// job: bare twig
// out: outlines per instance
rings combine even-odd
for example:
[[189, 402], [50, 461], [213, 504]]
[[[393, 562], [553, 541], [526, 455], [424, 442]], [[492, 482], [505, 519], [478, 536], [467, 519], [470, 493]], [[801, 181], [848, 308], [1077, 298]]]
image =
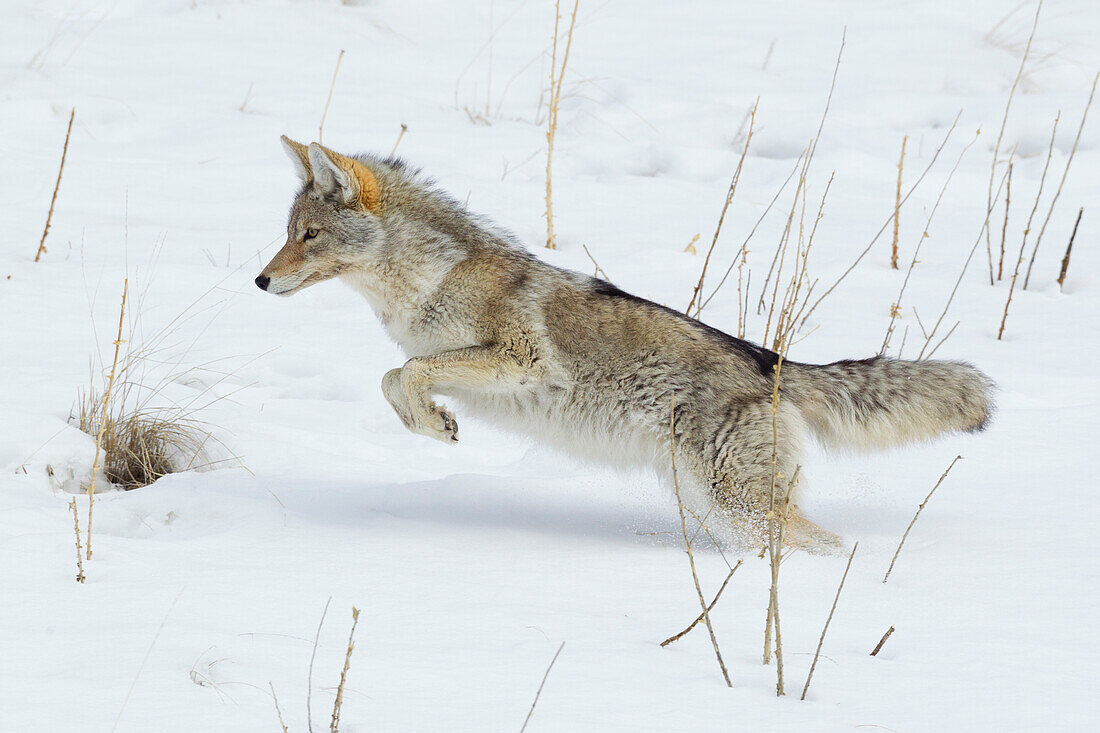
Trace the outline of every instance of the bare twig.
[[998, 281], [1002, 280], [1007, 228], [1009, 218], [1012, 174], [1013, 172], [1013, 162], [1012, 158], [1015, 151], [1015, 147], [1008, 161], [1008, 171], [1006, 184], [1005, 209], [1005, 213], [1002, 228], [1002, 233], [996, 280]]
[[870, 654], [870, 656], [877, 656], [877, 655], [888, 639], [895, 631], [895, 627], [891, 625], [874, 648]]
[[723, 677], [728, 687], [732, 687], [729, 675], [721, 655], [716, 637], [711, 622], [707, 603], [703, 594], [694, 561], [694, 557], [686, 526], [686, 517], [676, 469], [675, 450], [675, 405], [674, 398], [670, 405], [670, 450], [673, 480], [680, 514], [682, 531], [692, 576], [702, 610], [703, 619], [708, 630], [711, 642]]
[[352, 611], [353, 622], [348, 640], [344, 665], [337, 690], [330, 725], [330, 733], [338, 733], [339, 727], [339, 719], [342, 702], [343, 692], [348, 672], [350, 668], [350, 662], [354, 647], [354, 637], [359, 615], [359, 609], [353, 606]]
[[319, 126], [318, 138], [318, 142], [323, 142], [323, 128], [327, 115], [333, 94], [341, 62], [345, 51], [341, 48], [336, 62], [330, 88]]
[[912, 273], [918, 261], [919, 252], [924, 240], [928, 238], [932, 221], [949, 184], [966, 153], [977, 140], [980, 134], [980, 129], [974, 137], [961, 151], [953, 167], [947, 176], [926, 221], [919, 240], [913, 252], [913, 256], [897, 298], [891, 310], [891, 318], [879, 354], [884, 355], [889, 346], [890, 339], [893, 333], [897, 317], [901, 310], [902, 299]]
[[[842, 33], [842, 39], [834, 67], [830, 88], [817, 132], [810, 144], [803, 170], [800, 176], [800, 184], [804, 184], [809, 172], [809, 168], [815, 153], [831, 103], [842, 56], [846, 43], [846, 26]], [[762, 309], [765, 301], [765, 296], [775, 265], [775, 258], [774, 258], [765, 279], [757, 309], [758, 315]], [[798, 191], [796, 191], [795, 198], [796, 206], [798, 197]], [[777, 275], [776, 292], [778, 288], [779, 275]], [[779, 248], [775, 257], [779, 257]], [[788, 219], [788, 229], [790, 225], [790, 219]], [[792, 216], [794, 209], [794, 205], [792, 205]]]
[[73, 513], [74, 521], [75, 542], [78, 571], [76, 578], [77, 582], [84, 583], [86, 578], [83, 567], [79, 524], [77, 503], [74, 496], [70, 501], [70, 507]]
[[[840, 284], [855, 268], [859, 263], [873, 248], [878, 239], [882, 235], [893, 220], [893, 210], [890, 215], [885, 221], [865, 248], [841, 275], [813, 304], [801, 319], [801, 325], [803, 326], [823, 300], [835, 290]], [[934, 153], [931, 160], [916, 181], [909, 188], [901, 200], [899, 207], [904, 205], [912, 194], [921, 183], [936, 161], [954, 130], [962, 113], [960, 110], [941, 143]]]
[[274, 704], [280, 725], [283, 733], [289, 733], [288, 727], [284, 721], [274, 688], [272, 683], [269, 680], [269, 687], [270, 687]]
[[128, 277], [124, 281], [124, 287], [120, 307], [118, 328], [114, 345], [114, 354], [111, 369], [106, 387], [104, 391], [100, 413], [100, 420], [96, 436], [95, 453], [90, 480], [87, 490], [88, 502], [88, 512], [86, 538], [86, 559], [92, 559], [92, 538], [91, 534], [96, 476], [98, 472], [101, 452], [103, 445], [104, 432], [107, 424], [108, 408], [115, 379], [118, 360], [119, 348], [123, 341], [121, 334], [126, 305], [128, 286]]
[[[917, 358], [918, 361], [922, 359], [932, 340], [946, 316], [971, 261], [981, 241], [982, 236], [988, 225], [989, 218], [988, 213], [964, 264], [942, 312], [930, 332], [925, 335], [925, 342], [920, 351]], [[1000, 181], [994, 200], [999, 199], [1000, 191], [1007, 177], [1007, 170]]]
[[[699, 305], [699, 311], [710, 302], [724, 284], [739, 260], [743, 261], [748, 251], [747, 247], [759, 226], [770, 211], [792, 178], [802, 165], [805, 152], [804, 150], [793, 166], [791, 171], [756, 221], [743, 242], [737, 254], [710, 295]], [[746, 303], [748, 299], [748, 294], [746, 290]]]
[[1037, 27], [1042, 6], [1042, 0], [1039, 1], [1037, 7], [1030, 34], [1022, 57], [1020, 66], [1009, 93], [1000, 129], [994, 149], [989, 178], [987, 197], [987, 211], [985, 227], [987, 250], [989, 261], [989, 277], [990, 285], [994, 285], [994, 277], [992, 259], [992, 251], [988, 223], [989, 214], [992, 210], [994, 198], [993, 193], [993, 184], [997, 162], [997, 157], [1014, 95], [1023, 73]]
[[856, 542], [851, 551], [847, 565], [841, 579], [838, 589], [828, 616], [819, 638], [819, 640], [810, 669], [801, 695], [800, 700], [805, 700], [806, 695], [822, 648], [825, 637], [833, 616], [855, 553], [858, 548], [858, 542]]
[[910, 531], [915, 524], [923, 508], [958, 460], [962, 459], [961, 454], [954, 459], [941, 476], [932, 489], [919, 506], [917, 511], [906, 529], [896, 550], [882, 582], [886, 583], [908, 535]]
[[903, 166], [908, 135], [904, 135], [897, 167], [898, 171], [893, 230], [893, 235], [891, 255], [891, 268], [897, 270], [899, 226], [901, 198], [901, 190], [903, 170]]
[[601, 272], [603, 275], [603, 279], [610, 282], [610, 278], [604, 270], [600, 266], [591, 253], [586, 244], [582, 244], [583, 249], [595, 267], [594, 277], [599, 277]]
[[731, 181], [711, 244], [706, 255], [699, 279], [693, 291], [690, 301], [684, 313], [690, 316], [692, 307], [700, 300], [700, 306], [696, 311], [696, 318], [701, 310], [701, 292], [709, 262], [719, 237], [726, 213], [734, 196], [754, 130], [755, 116], [759, 102], [759, 96], [750, 111], [749, 129], [739, 161]]
[[311, 697], [312, 693], [312, 675], [315, 658], [319, 642], [319, 638], [328, 609], [332, 599], [331, 595], [326, 602], [317, 630], [313, 644], [307, 680], [307, 724], [308, 730], [312, 733]]
[[553, 666], [565, 645], [565, 640], [559, 646], [545, 672], [529, 711], [521, 728], [521, 733], [525, 730], [532, 716], [544, 686]]
[[391, 151], [390, 155], [391, 157], [396, 153], [397, 148], [408, 129], [407, 124], [401, 122], [401, 128], [399, 134]]
[[75, 107], [73, 107], [70, 115], [58, 174], [52, 196], [47, 218], [39, 247], [33, 262], [38, 262], [42, 253], [46, 252], [45, 242], [50, 226], [67, 154], [67, 150], [71, 133], [72, 126], [75, 115]]
[[556, 249], [556, 242], [553, 227], [552, 192], [551, 170], [554, 145], [558, 124], [558, 119], [561, 97], [561, 90], [573, 37], [579, 0], [575, 0], [560, 70], [556, 65], [556, 54], [560, 16], [560, 0], [555, 0], [555, 23], [551, 62], [550, 95], [548, 108], [547, 153], [546, 180], [546, 203], [547, 237], [546, 248]]
[[1036, 240], [1025, 277], [1024, 290], [1028, 287], [1031, 272], [1042, 237], [1049, 222], [1056, 203], [1060, 195], [1078, 146], [1088, 112], [1091, 106], [1096, 89], [1098, 80], [1100, 80], [1100, 72], [1094, 78], [1089, 98], [1083, 113], [1080, 125], [1058, 187], [1052, 200], [1039, 234]]
[[[723, 582], [711, 603], [707, 607], [706, 612], [709, 614], [713, 609], [736, 570], [742, 565], [744, 559], [738, 559], [737, 563], [731, 568], [726, 578]], [[661, 642], [659, 646], [664, 647], [678, 640], [687, 634], [697, 625], [704, 620], [704, 616], [701, 612], [700, 615], [688, 625], [685, 629]]]
[[1002, 339], [1008, 312], [1015, 286], [1023, 260], [1028, 235], [1031, 229], [1034, 217], [1038, 207], [1052, 155], [1055, 138], [1060, 115], [1060, 110], [1054, 122], [1047, 156], [1041, 176], [1035, 200], [1025, 228], [1023, 234], [1019, 253], [1014, 270], [998, 335], [998, 340]]
[[1081, 218], [1083, 214], [1083, 207], [1080, 207], [1076, 220], [1061, 266], [1060, 274], [1057, 280], [1060, 289], [1062, 289], [1070, 260], [1073, 244]]

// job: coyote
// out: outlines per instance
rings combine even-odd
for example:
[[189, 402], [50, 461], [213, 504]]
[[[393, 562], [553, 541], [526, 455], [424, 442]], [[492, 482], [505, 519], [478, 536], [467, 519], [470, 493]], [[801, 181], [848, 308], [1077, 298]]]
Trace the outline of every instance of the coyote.
[[722, 518], [728, 535], [762, 543], [773, 499], [788, 519], [786, 540], [789, 545], [821, 551], [839, 548], [840, 538], [808, 521], [797, 511], [797, 496], [787, 496], [807, 434], [827, 445], [871, 450], [926, 439], [949, 431], [981, 431], [991, 418], [993, 381], [967, 363], [937, 361], [903, 361], [880, 357], [815, 365], [783, 361], [780, 402], [773, 424], [772, 401], [777, 354], [597, 279], [544, 263], [525, 250], [511, 234], [472, 214], [399, 159], [364, 155], [346, 157], [315, 143], [307, 145], [281, 138], [303, 184], [290, 209], [286, 243], [254, 281], [262, 290], [284, 296], [337, 276], [367, 299], [385, 329], [410, 358], [382, 376], [382, 391], [406, 429], [450, 444], [458, 441], [456, 412], [433, 399], [437, 395], [451, 397], [472, 413], [580, 456], [623, 466], [651, 465], [667, 480], [671, 450], [676, 450], [677, 473], [700, 513]]

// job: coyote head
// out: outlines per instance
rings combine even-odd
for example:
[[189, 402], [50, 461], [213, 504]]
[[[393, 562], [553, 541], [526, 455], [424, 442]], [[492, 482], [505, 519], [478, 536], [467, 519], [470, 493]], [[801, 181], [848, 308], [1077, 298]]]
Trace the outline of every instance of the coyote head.
[[378, 218], [381, 204], [381, 193], [378, 179], [370, 169], [355, 159], [343, 156], [315, 143], [306, 146], [282, 136], [283, 146], [294, 164], [303, 185], [290, 210], [286, 243], [255, 279], [257, 286], [273, 294], [288, 296], [308, 286], [363, 267], [371, 262], [383, 236]]

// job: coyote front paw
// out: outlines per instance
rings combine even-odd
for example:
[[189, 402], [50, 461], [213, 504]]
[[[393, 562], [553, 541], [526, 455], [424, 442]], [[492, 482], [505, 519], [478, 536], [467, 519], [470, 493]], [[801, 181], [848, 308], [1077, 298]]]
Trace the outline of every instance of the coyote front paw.
[[424, 434], [442, 441], [450, 443], [458, 442], [458, 423], [454, 414], [444, 407], [433, 404], [429, 405], [428, 411], [432, 418], [426, 421]]

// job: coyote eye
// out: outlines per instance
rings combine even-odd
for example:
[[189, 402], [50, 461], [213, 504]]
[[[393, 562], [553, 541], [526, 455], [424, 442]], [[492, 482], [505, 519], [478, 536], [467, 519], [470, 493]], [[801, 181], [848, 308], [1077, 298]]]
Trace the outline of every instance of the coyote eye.
[[303, 238], [305, 240], [313, 239], [319, 234], [319, 230], [315, 228], [308, 228]]

